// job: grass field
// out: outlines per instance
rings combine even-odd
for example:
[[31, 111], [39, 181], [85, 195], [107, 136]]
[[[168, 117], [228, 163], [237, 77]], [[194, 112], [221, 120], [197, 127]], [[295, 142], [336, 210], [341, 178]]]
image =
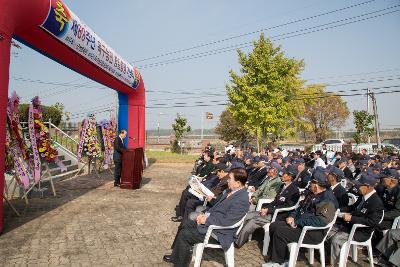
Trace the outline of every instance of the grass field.
[[177, 154], [169, 152], [163, 151], [154, 151], [146, 150], [146, 155], [150, 163], [156, 162], [167, 163], [194, 163], [194, 162], [199, 156], [200, 155], [184, 154]]

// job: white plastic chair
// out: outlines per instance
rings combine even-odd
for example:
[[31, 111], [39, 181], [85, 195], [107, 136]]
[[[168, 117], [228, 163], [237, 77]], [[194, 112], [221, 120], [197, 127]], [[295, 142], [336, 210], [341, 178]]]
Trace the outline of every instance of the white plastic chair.
[[[246, 216], [246, 214], [242, 219], [235, 224], [231, 226], [222, 226], [210, 225], [205, 236], [203, 243], [198, 243], [194, 245], [192, 260], [194, 257], [194, 267], [200, 267], [204, 248], [222, 248], [220, 244], [211, 244], [210, 245], [209, 240], [211, 236], [216, 240], [218, 241], [217, 236], [212, 233], [214, 230], [225, 229], [233, 229], [239, 227], [235, 234], [239, 233], [243, 225], [244, 220]], [[226, 264], [229, 267], [234, 267], [234, 244], [232, 243], [228, 250], [225, 253], [224, 251]]]
[[[256, 210], [254, 211], [260, 211], [263, 204], [268, 203], [274, 202], [272, 201], [275, 199], [259, 199], [259, 201], [257, 203]], [[250, 234], [249, 237], [249, 242], [252, 238], [252, 234]]]
[[273, 202], [274, 199], [259, 199], [259, 201], [257, 203], [256, 211], [260, 211], [263, 204], [269, 203]]
[[297, 209], [301, 200], [300, 201], [300, 197], [298, 201], [295, 206], [290, 207], [277, 209], [275, 210], [272, 218], [270, 223], [268, 223], [263, 226], [264, 232], [263, 249], [263, 253], [262, 251], [263, 256], [267, 256], [268, 252], [269, 245], [270, 239], [269, 231], [269, 227], [271, 223], [275, 222], [275, 221], [277, 217], [278, 213], [291, 211]]
[[[395, 218], [392, 225], [391, 229], [400, 229], [400, 216], [399, 216]], [[388, 230], [384, 230], [382, 231], [384, 235], [388, 232]]]
[[348, 193], [349, 198], [349, 202], [348, 206], [350, 206], [354, 204], [358, 199], [359, 198], [355, 195], [351, 193]]
[[[302, 228], [302, 231], [298, 242], [289, 243], [288, 246], [290, 254], [289, 262], [287, 267], [295, 267], [298, 255], [300, 248], [309, 248], [309, 262], [312, 266], [314, 263], [314, 249], [319, 249], [321, 267], [325, 267], [325, 253], [324, 244], [328, 234], [336, 220], [339, 210], [336, 210], [333, 220], [330, 223], [323, 227], [318, 227], [306, 226]], [[327, 231], [322, 241], [318, 244], [308, 244], [302, 243], [307, 231], [315, 231], [318, 230], [327, 230]]]
[[[371, 240], [374, 233], [374, 231], [372, 231], [370, 236], [366, 241], [360, 242], [353, 240], [354, 235], [357, 228], [366, 228], [370, 227], [362, 224], [354, 224], [352, 227], [348, 240], [345, 242], [341, 248], [339, 260], [339, 267], [345, 267], [347, 263], [347, 259], [349, 254], [350, 248], [352, 245], [352, 257], [354, 262], [357, 262], [357, 246], [365, 246], [367, 247], [370, 265], [372, 267], [374, 266], [373, 260], [372, 245]], [[332, 244], [331, 246], [331, 264], [335, 264], [333, 262], [332, 248]], [[384, 210], [382, 213], [382, 217], [379, 223], [380, 224], [383, 220], [384, 214]]]
[[340, 183], [345, 189], [347, 185], [347, 180], [345, 179], [341, 179]]

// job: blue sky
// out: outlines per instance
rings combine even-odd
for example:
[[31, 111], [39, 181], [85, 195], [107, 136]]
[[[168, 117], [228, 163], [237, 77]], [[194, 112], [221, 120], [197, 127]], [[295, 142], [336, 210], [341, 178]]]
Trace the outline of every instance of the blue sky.
[[[76, 14], [116, 51], [127, 60], [140, 67], [148, 93], [147, 98], [146, 124], [148, 129], [156, 129], [158, 121], [161, 128], [170, 128], [177, 112], [187, 117], [192, 128], [201, 128], [201, 114], [207, 111], [215, 114], [215, 119], [204, 123], [205, 128], [213, 128], [218, 121], [218, 115], [223, 111], [226, 98], [224, 86], [229, 80], [229, 69], [238, 70], [237, 53], [233, 51], [183, 61], [172, 64], [160, 65], [160, 62], [205, 53], [251, 41], [259, 38], [259, 33], [206, 46], [145, 61], [140, 60], [247, 33], [350, 6], [367, 1], [326, 1], [320, 0], [288, 1], [237, 0], [169, 1], [143, 1], [121, 0], [117, 1], [93, 0], [80, 1], [64, 0], [71, 10]], [[305, 60], [306, 65], [302, 77], [311, 82], [337, 84], [326, 89], [333, 92], [372, 88], [377, 92], [400, 90], [395, 87], [384, 89], [378, 87], [400, 85], [400, 26], [400, 12], [383, 15], [382, 14], [400, 9], [398, 0], [377, 0], [353, 8], [308, 20], [264, 31], [267, 38], [309, 28], [316, 30], [316, 26], [327, 24], [324, 28], [340, 24], [339, 19], [343, 23], [378, 15], [382, 16], [326, 30], [275, 41], [276, 45], [281, 45], [287, 56]], [[102, 86], [87, 79], [23, 46], [11, 59], [10, 82], [10, 91], [15, 90], [25, 101], [37, 94], [42, 97], [43, 104], [64, 103], [67, 110], [74, 114], [74, 120], [81, 119], [85, 112], [114, 106], [114, 90], [97, 88]], [[399, 110], [400, 93], [377, 95], [378, 109], [381, 127], [386, 128], [400, 127]], [[351, 110], [366, 109], [366, 96], [345, 97]], [[351, 116], [344, 128], [353, 128]], [[98, 119], [109, 116], [108, 112], [98, 113]], [[176, 103], [185, 103], [185, 107], [172, 107]], [[374, 12], [387, 9], [367, 16], [362, 14]], [[57, 83], [68, 83], [72, 86], [62, 86]], [[207, 107], [195, 106], [200, 104], [211, 104]], [[42, 82], [50, 82], [58, 85], [49, 85]], [[78, 86], [85, 83], [89, 88]], [[30, 82], [20, 81], [27, 78]], [[351, 20], [347, 18], [360, 16]]]

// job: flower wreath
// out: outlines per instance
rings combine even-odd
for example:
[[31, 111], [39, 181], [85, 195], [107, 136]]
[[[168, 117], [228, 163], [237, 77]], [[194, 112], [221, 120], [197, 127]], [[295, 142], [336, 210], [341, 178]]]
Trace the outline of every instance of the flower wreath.
[[99, 144], [97, 140], [97, 136], [96, 123], [95, 115], [89, 113], [88, 117], [88, 121], [86, 131], [84, 136], [83, 145], [83, 154], [89, 157], [93, 157], [95, 158], [100, 157], [101, 153], [100, 145]]
[[33, 111], [34, 121], [35, 135], [38, 149], [41, 159], [46, 161], [50, 163], [52, 162], [56, 162], [58, 158], [58, 151], [53, 148], [49, 136], [49, 131], [47, 126], [43, 122], [42, 108], [40, 100], [38, 96], [37, 96], [32, 99]]

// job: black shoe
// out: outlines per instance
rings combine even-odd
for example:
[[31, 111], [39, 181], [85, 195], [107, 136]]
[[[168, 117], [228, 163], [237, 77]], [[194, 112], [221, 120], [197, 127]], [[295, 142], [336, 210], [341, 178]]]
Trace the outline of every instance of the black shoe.
[[119, 187], [121, 185], [118, 183], [114, 183], [114, 187]]
[[374, 264], [378, 266], [385, 267], [390, 267], [391, 265], [391, 263], [387, 261], [384, 257], [380, 257], [378, 258], [374, 258]]
[[174, 216], [176, 217], [171, 217], [171, 221], [176, 222], [182, 222], [183, 218], [182, 216]]
[[167, 255], [169, 254], [163, 256], [163, 260], [168, 263], [173, 263], [172, 259], [172, 255]]

